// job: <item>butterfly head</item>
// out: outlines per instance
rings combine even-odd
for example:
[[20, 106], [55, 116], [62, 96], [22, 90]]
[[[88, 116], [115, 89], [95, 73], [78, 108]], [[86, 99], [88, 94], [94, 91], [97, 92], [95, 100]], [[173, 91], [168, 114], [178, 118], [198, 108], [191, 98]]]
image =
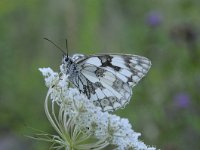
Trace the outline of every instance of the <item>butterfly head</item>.
[[67, 74], [72, 73], [75, 67], [75, 63], [73, 62], [72, 58], [66, 55], [63, 55], [62, 62], [62, 72], [67, 75]]
[[62, 62], [62, 64], [72, 64], [73, 62], [70, 56], [66, 55], [63, 55]]

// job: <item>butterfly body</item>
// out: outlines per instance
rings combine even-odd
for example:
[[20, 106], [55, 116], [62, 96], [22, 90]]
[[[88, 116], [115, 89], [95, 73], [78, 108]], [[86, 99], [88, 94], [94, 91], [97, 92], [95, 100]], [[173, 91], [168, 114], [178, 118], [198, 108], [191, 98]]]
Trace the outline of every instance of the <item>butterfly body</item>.
[[71, 57], [67, 56], [64, 56], [62, 62], [62, 73], [67, 75], [69, 80], [74, 86], [78, 88], [80, 92], [85, 94], [96, 106], [101, 107], [103, 111], [113, 111], [119, 108], [123, 108], [130, 100], [132, 95], [132, 87], [136, 85], [141, 78], [147, 73], [152, 63], [147, 58], [140, 56], [136, 55], [110, 54], [104, 54], [87, 56], [80, 54], [76, 54]]

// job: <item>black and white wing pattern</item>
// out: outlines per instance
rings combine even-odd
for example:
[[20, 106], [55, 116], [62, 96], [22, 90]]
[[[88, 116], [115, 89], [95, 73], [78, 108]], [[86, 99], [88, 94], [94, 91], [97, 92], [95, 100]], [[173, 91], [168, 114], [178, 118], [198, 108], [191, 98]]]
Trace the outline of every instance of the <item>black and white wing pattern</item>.
[[74, 85], [92, 101], [97, 106], [101, 107], [103, 111], [113, 111], [119, 108], [123, 108], [130, 100], [132, 95], [132, 89], [146, 74], [150, 68], [151, 64], [150, 60], [144, 57], [136, 55], [127, 55], [129, 54], [124, 55], [116, 54], [104, 54], [100, 55], [83, 56], [85, 55], [75, 56], [75, 54], [72, 58], [77, 65], [79, 69], [79, 74], [72, 81]]

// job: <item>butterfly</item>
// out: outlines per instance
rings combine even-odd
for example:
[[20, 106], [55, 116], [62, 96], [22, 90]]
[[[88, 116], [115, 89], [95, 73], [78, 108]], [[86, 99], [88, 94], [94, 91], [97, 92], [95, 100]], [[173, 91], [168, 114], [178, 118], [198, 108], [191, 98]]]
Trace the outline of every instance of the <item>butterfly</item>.
[[69, 81], [82, 93], [90, 100], [94, 103], [95, 106], [100, 107], [104, 111], [114, 111], [120, 108], [124, 108], [126, 104], [130, 101], [132, 94], [132, 88], [146, 75], [149, 70], [151, 66], [151, 61], [144, 57], [136, 55], [126, 54], [104, 54], [88, 55], [88, 56], [81, 54], [75, 54], [71, 57], [66, 53], [62, 51], [64, 54], [62, 60], [62, 73], [68, 76]]

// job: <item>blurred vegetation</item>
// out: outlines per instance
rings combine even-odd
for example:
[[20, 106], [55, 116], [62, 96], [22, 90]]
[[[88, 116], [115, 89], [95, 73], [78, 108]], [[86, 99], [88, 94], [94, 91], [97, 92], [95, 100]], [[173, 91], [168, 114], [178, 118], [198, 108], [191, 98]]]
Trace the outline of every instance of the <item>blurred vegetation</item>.
[[[50, 67], [58, 71], [61, 60], [61, 56], [60, 52], [47, 42], [43, 40], [43, 37], [47, 37], [62, 47], [65, 48], [65, 40], [67, 37], [70, 51], [71, 54], [76, 53], [90, 54], [97, 53], [126, 53], [142, 55], [152, 60], [152, 68], [146, 77], [134, 88], [132, 102], [124, 109], [115, 112], [122, 117], [129, 118], [135, 131], [142, 133], [141, 139], [147, 144], [154, 145], [158, 148], [165, 150], [186, 150], [191, 149], [196, 150], [200, 149], [200, 96], [199, 92], [200, 86], [200, 49], [199, 45], [200, 1], [196, 0], [178, 0], [174, 1], [170, 0], [154, 0], [150, 1], [142, 0], [103, 0], [99, 1], [85, 0], [46, 0], [42, 1], [38, 0], [0, 0], [0, 7], [0, 107], [0, 150], [23, 150], [41, 150], [48, 149], [50, 143], [39, 142], [28, 139], [24, 135], [29, 135], [31, 131], [31, 127], [52, 133], [54, 132], [47, 120], [43, 108], [43, 103], [47, 89], [44, 84], [43, 78], [38, 70], [39, 67]], [[5, 147], [8, 142], [10, 147]]]

